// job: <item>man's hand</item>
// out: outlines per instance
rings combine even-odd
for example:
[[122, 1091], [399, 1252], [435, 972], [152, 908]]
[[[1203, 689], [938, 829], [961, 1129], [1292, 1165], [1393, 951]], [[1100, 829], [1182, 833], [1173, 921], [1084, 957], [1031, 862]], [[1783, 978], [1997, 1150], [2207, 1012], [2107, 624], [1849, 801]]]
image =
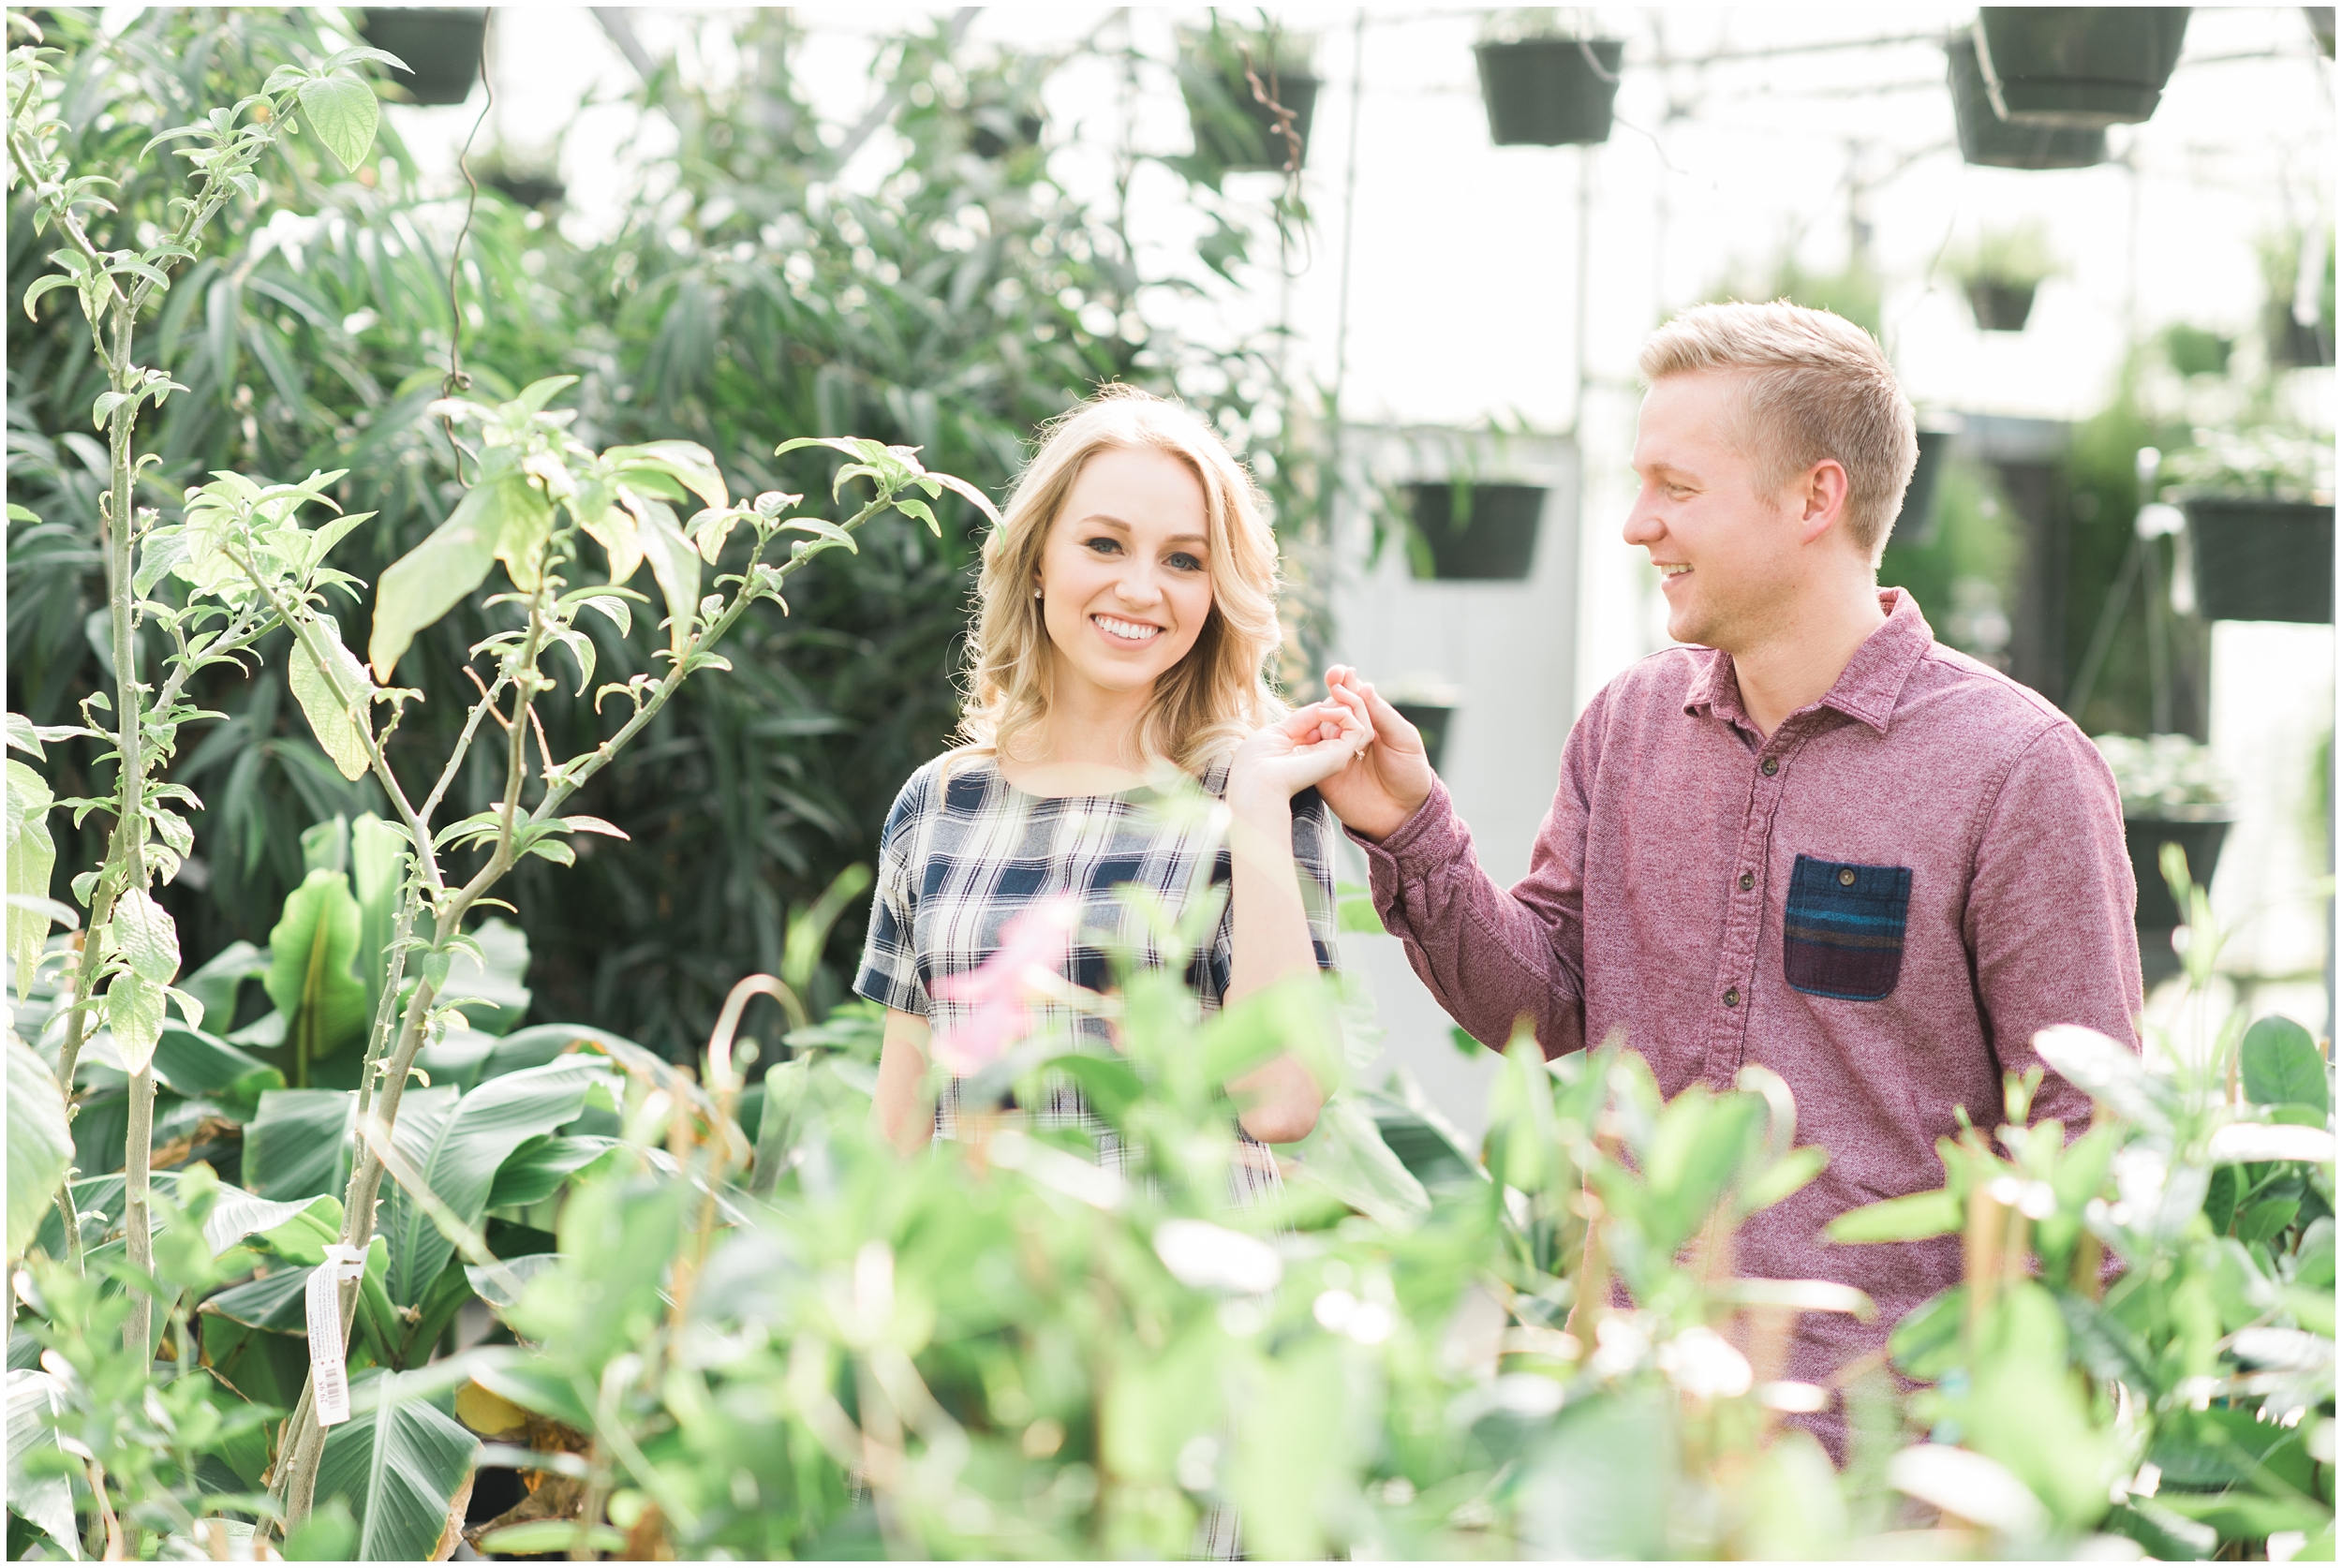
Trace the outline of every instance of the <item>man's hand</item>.
[[1428, 799], [1436, 781], [1421, 734], [1350, 667], [1335, 666], [1326, 673], [1328, 699], [1360, 710], [1373, 738], [1353, 762], [1325, 777], [1317, 786], [1323, 798], [1346, 827], [1377, 843], [1406, 822]]

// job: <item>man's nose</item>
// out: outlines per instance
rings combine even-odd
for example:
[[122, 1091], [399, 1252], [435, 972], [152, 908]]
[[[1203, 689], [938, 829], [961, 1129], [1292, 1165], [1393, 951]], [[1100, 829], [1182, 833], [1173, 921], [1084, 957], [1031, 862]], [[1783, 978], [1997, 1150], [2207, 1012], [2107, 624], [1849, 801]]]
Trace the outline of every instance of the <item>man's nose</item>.
[[1625, 543], [1640, 546], [1651, 544], [1664, 537], [1666, 530], [1647, 495], [1638, 495], [1629, 512], [1621, 534]]

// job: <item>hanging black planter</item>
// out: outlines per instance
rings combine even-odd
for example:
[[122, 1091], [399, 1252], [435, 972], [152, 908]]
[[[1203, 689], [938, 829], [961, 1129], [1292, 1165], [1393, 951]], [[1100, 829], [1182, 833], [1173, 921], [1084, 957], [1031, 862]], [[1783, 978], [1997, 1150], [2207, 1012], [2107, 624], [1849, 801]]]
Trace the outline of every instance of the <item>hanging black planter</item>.
[[1983, 279], [1969, 282], [1966, 289], [1978, 327], [1983, 332], [2023, 332], [2029, 318], [2038, 286], [2033, 283], [2018, 284]]
[[1038, 145], [1045, 126], [1042, 116], [1034, 112], [1016, 112], [1001, 102], [971, 106], [969, 149], [980, 157], [990, 161]]
[[[1291, 116], [1291, 141], [1280, 126], [1280, 117], [1256, 97], [1240, 64], [1225, 70], [1207, 57], [1182, 62], [1178, 74], [1200, 158], [1223, 170], [1234, 172], [1283, 171], [1290, 162], [1305, 162], [1318, 81], [1310, 75], [1254, 68], [1263, 87]], [[1299, 160], [1293, 159], [1295, 139], [1298, 141]]]
[[1392, 703], [1397, 712], [1420, 732], [1430, 765], [1436, 771], [1443, 766], [1444, 752], [1455, 709], [1452, 704], [1427, 701], [1399, 701]]
[[1417, 579], [1476, 581], [1522, 581], [1531, 575], [1546, 488], [1519, 483], [1474, 483], [1465, 485], [1438, 481], [1409, 484], [1415, 532], [1422, 549], [1408, 552]]
[[2205, 620], [2253, 620], [2329, 623], [2333, 620], [2334, 506], [2251, 496], [2206, 495], [2184, 499], [2198, 612]]
[[2185, 922], [2165, 880], [2159, 864], [2161, 849], [2167, 843], [2178, 843], [2186, 854], [2191, 879], [2199, 885], [2209, 886], [2227, 834], [2233, 822], [2229, 818], [2180, 819], [2125, 816], [2125, 834], [2137, 888], [2136, 926], [2142, 933], [2163, 934], [2166, 939], [2160, 943], [2142, 942], [2142, 956], [2152, 945], [2168, 954], [2168, 933]]
[[1895, 544], [1910, 547], [1924, 547], [1934, 541], [1936, 530], [1935, 498], [1945, 460], [1954, 436], [1947, 431], [1918, 430], [1918, 459], [1890, 537]]
[[1979, 61], [1973, 32], [1964, 30], [1947, 42], [1948, 72], [1959, 144], [1964, 161], [1973, 165], [2030, 170], [2088, 168], [2104, 162], [2108, 155], [2104, 128], [2075, 129], [2005, 121], [1994, 111]]
[[1609, 137], [1623, 44], [1612, 39], [1538, 38], [1509, 42], [1483, 42], [1475, 51], [1492, 141], [1499, 146], [1530, 145], [1600, 144]]
[[2188, 7], [1979, 7], [1976, 25], [1981, 65], [1994, 106], [2003, 119], [2081, 128], [2145, 121], [2151, 116], [2179, 56], [2189, 15]]
[[481, 176], [482, 183], [497, 190], [521, 207], [541, 210], [558, 205], [566, 197], [566, 185], [552, 173], [497, 170]]
[[390, 71], [391, 79], [408, 91], [417, 105], [452, 105], [464, 103], [480, 73], [487, 15], [484, 7], [432, 7], [428, 8], [367, 8], [360, 30], [368, 44], [397, 55], [410, 69]]

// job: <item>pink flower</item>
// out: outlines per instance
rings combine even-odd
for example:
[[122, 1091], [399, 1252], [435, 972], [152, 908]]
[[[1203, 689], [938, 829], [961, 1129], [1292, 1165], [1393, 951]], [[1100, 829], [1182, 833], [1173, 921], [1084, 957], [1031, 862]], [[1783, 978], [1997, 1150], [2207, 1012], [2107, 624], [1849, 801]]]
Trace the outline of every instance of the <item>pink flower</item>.
[[1028, 1000], [1036, 993], [1047, 995], [1065, 987], [1064, 967], [1080, 911], [1079, 897], [1069, 892], [1034, 906], [1009, 922], [997, 953], [975, 969], [941, 979], [932, 987], [937, 998], [969, 1004], [965, 1015], [935, 1037], [934, 1057], [956, 1077], [967, 1077], [998, 1059], [1029, 1033]]

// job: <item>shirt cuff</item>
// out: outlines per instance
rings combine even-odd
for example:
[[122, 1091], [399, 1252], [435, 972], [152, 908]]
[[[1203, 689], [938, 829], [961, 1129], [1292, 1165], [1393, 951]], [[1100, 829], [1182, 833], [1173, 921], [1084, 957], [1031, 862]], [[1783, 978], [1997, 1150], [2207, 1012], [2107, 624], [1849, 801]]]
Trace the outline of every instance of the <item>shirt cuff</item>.
[[1421, 884], [1427, 872], [1452, 862], [1456, 853], [1459, 827], [1445, 785], [1435, 778], [1432, 791], [1418, 809], [1379, 843], [1345, 828], [1346, 834], [1365, 851], [1374, 908], [1389, 932], [1401, 935], [1405, 928], [1401, 890], [1406, 883]]

